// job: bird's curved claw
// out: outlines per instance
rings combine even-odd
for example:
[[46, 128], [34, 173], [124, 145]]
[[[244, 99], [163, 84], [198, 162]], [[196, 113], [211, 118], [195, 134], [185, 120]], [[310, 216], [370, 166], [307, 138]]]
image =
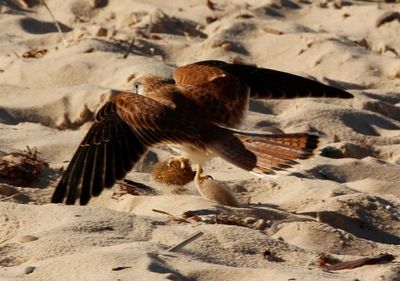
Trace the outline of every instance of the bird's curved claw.
[[185, 169], [187, 166], [189, 162], [189, 159], [183, 156], [177, 156], [171, 155], [169, 160], [168, 161], [168, 165], [172, 166], [172, 163], [176, 161], [180, 163], [180, 167], [181, 169]]

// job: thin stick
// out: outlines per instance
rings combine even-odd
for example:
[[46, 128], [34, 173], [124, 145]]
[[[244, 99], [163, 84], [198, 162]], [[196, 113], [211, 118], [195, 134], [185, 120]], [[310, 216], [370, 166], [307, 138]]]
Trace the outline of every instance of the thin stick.
[[149, 15], [149, 24], [146, 30], [146, 33], [147, 35], [150, 34], [151, 29], [153, 25], [152, 15], [150, 13]]
[[188, 244], [190, 243], [204, 234], [202, 231], [197, 231], [197, 232], [188, 237], [181, 242], [177, 244], [174, 246], [170, 247], [167, 251], [168, 252], [174, 252], [178, 251]]
[[178, 222], [188, 222], [187, 220], [181, 217], [177, 217], [167, 212], [160, 210], [152, 209], [152, 211], [163, 214], [167, 215], [170, 219]]
[[0, 245], [1, 244], [9, 240], [10, 239], [4, 239], [0, 241]]
[[64, 36], [60, 26], [54, 15], [47, 4], [45, 0], [41, 0], [41, 1], [45, 7], [48, 11], [54, 22], [58, 31], [62, 38], [63, 42], [66, 47], [68, 46], [68, 42]]
[[19, 59], [20, 57], [12, 48], [11, 50]]
[[136, 37], [132, 37], [134, 38], [132, 39], [130, 44], [124, 56], [122, 57], [125, 59], [127, 58], [135, 42]]
[[[129, 46], [124, 56], [122, 57], [125, 59], [127, 58], [130, 53], [130, 52], [134, 45], [136, 37], [136, 33], [135, 36], [131, 41]], [[145, 33], [145, 35], [148, 35], [150, 32], [152, 25], [152, 17], [153, 16], [149, 15], [150, 20], [149, 21], [149, 25], [146, 30]]]
[[165, 211], [154, 209], [151, 210], [154, 212], [155, 212], [167, 215], [173, 217], [175, 217], [173, 215]]
[[21, 193], [15, 193], [15, 194], [2, 198], [0, 198], [0, 201], [5, 201], [14, 197], [15, 197]]

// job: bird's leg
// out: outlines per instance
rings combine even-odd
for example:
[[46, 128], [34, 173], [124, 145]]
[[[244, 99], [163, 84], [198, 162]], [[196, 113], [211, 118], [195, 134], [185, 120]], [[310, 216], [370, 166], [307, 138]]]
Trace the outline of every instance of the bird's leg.
[[201, 165], [199, 164], [197, 164], [196, 168], [196, 172], [194, 180], [196, 186], [198, 187], [200, 183], [200, 179], [202, 171]]
[[200, 183], [202, 179], [201, 177], [202, 169], [200, 164], [197, 164], [196, 168], [196, 172], [194, 180], [195, 185], [198, 191], [202, 197], [204, 197], [202, 192], [201, 191], [200, 187]]
[[189, 161], [189, 159], [183, 156], [177, 156], [171, 155], [169, 161], [168, 159], [168, 164], [171, 165], [174, 161], [178, 161], [180, 163], [180, 167], [181, 169], [185, 169]]

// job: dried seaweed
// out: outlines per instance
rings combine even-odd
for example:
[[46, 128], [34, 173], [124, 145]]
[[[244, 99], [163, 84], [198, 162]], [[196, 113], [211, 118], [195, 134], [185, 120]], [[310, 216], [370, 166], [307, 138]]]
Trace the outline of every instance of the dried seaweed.
[[150, 195], [156, 195], [158, 194], [157, 190], [156, 190], [150, 186], [134, 181], [127, 179], [122, 180], [124, 181], [119, 182], [119, 187], [123, 194], [129, 194], [137, 196]]
[[377, 264], [388, 263], [394, 260], [394, 256], [390, 254], [384, 254], [374, 257], [367, 257], [349, 261], [341, 262], [333, 264], [326, 264], [322, 267], [329, 270], [337, 270], [352, 269], [366, 265], [372, 265]]
[[28, 51], [22, 54], [22, 57], [27, 58], [40, 58], [44, 56], [48, 53], [48, 51], [47, 49], [43, 49], [37, 50], [38, 49], [34, 49], [29, 51]]
[[316, 258], [311, 264], [329, 270], [337, 270], [352, 269], [360, 267], [366, 265], [372, 265], [377, 264], [388, 263], [394, 260], [394, 256], [390, 254], [382, 254], [378, 256], [372, 257], [366, 257], [348, 261], [342, 261], [328, 254], [324, 253], [319, 253]]
[[265, 250], [263, 253], [264, 258], [269, 261], [274, 262], [283, 262], [286, 261], [275, 252], [270, 250]]
[[219, 214], [203, 216], [199, 216], [194, 214], [190, 211], [186, 211], [188, 212], [183, 213], [182, 217], [186, 219], [189, 218], [197, 222], [202, 222], [208, 224], [216, 224], [233, 225], [245, 227], [258, 230], [263, 230], [270, 226], [264, 219], [258, 219], [250, 217], [244, 218], [235, 215]]
[[375, 26], [378, 27], [387, 23], [395, 20], [399, 20], [400, 22], [400, 13], [395, 11], [387, 11], [376, 20]]
[[29, 186], [33, 182], [39, 179], [41, 173], [44, 167], [48, 167], [48, 163], [38, 157], [38, 153], [36, 149], [31, 149], [27, 146], [27, 151], [22, 152], [16, 152], [8, 153], [0, 152], [0, 183], [5, 183], [16, 186], [20, 186], [24, 187]]
[[216, 9], [215, 6], [215, 2], [214, 4], [211, 0], [207, 0], [206, 4], [209, 9], [213, 11]]

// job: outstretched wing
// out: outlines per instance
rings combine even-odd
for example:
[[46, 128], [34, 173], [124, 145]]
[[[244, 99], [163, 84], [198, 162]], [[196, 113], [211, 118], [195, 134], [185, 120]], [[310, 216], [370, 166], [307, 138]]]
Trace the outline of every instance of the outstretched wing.
[[54, 203], [62, 202], [66, 197], [66, 204], [74, 204], [77, 198], [80, 198], [80, 204], [83, 205], [87, 204], [91, 197], [99, 195], [105, 187], [109, 188], [112, 187], [116, 180], [122, 179], [127, 173], [146, 151], [147, 147], [142, 141], [120, 117], [116, 112], [116, 105], [110, 102], [101, 108], [96, 117], [95, 121], [76, 151], [56, 188], [51, 201]]
[[163, 142], [168, 143], [187, 143], [200, 148], [204, 147], [203, 139], [192, 120], [153, 100], [145, 97], [129, 93], [119, 95], [102, 107], [96, 115], [96, 119], [73, 156], [59, 183], [52, 197], [52, 203], [63, 202], [66, 197], [66, 204], [74, 204], [79, 197], [81, 206], [87, 204], [91, 197], [99, 195], [105, 188], [111, 188], [116, 181], [124, 178], [134, 165], [152, 144]]
[[[252, 136], [246, 135], [239, 137], [238, 132], [220, 127], [204, 119], [195, 118], [188, 113], [175, 110], [152, 99], [147, 97], [129, 93], [122, 93], [114, 98], [100, 109], [93, 124], [79, 146], [57, 186], [52, 198], [52, 203], [59, 203], [65, 200], [66, 204], [74, 204], [78, 197], [81, 205], [87, 204], [91, 197], [99, 195], [105, 188], [111, 188], [116, 181], [123, 178], [151, 145], [162, 143], [188, 145], [198, 150], [212, 151], [226, 160], [246, 170], [268, 173], [277, 168], [283, 168], [282, 164], [291, 165], [296, 163], [290, 160], [298, 158], [305, 158], [309, 156], [310, 149], [314, 149], [314, 145], [296, 145], [303, 142], [296, 139], [288, 144], [288, 137], [280, 136]], [[281, 154], [277, 155], [274, 151], [276, 146], [280, 147]], [[289, 151], [287, 145], [298, 147], [298, 149]]]
[[[194, 84], [199, 85], [202, 80], [203, 84], [216, 77], [231, 75], [239, 79], [250, 88], [250, 97], [254, 99], [287, 99], [303, 97], [316, 97], [339, 98], [352, 98], [353, 96], [349, 93], [340, 89], [335, 88], [310, 79], [288, 73], [270, 69], [260, 68], [251, 65], [239, 64], [232, 64], [217, 60], [199, 61], [198, 62], [177, 68], [174, 74], [174, 78], [178, 84]], [[231, 81], [225, 81], [228, 83]]]

